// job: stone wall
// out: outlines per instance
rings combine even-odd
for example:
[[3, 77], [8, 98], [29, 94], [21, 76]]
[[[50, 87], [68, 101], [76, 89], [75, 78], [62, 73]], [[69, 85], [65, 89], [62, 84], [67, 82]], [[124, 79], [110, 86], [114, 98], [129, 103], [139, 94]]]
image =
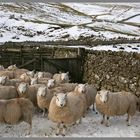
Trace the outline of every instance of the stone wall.
[[140, 54], [136, 53], [119, 52], [105, 51], [93, 51], [91, 52], [87, 51], [86, 54], [84, 68], [84, 73], [83, 82], [87, 82], [96, 86], [98, 90], [104, 88], [113, 91], [122, 91], [120, 90], [130, 91], [134, 93], [139, 94], [140, 90]]

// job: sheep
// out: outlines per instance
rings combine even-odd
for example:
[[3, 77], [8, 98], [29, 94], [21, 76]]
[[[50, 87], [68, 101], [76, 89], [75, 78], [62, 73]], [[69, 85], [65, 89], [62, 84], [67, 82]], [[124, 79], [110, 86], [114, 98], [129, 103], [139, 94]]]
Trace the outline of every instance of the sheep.
[[15, 87], [20, 83], [23, 81], [20, 79], [10, 79], [6, 76], [1, 76], [0, 79], [0, 85], [7, 86], [15, 86]]
[[19, 97], [28, 98], [30, 100], [31, 100], [35, 107], [37, 107], [37, 92], [40, 86], [41, 88], [42, 84], [31, 85], [31, 86], [27, 83], [23, 82], [19, 84], [17, 88], [17, 90]]
[[68, 126], [69, 125], [73, 125], [77, 120], [81, 119], [84, 111], [84, 104], [82, 100], [78, 96], [74, 96], [74, 95], [70, 93], [69, 94], [61, 93], [57, 93], [59, 94], [55, 94], [52, 99], [50, 103], [48, 116], [49, 120], [53, 121], [53, 122], [57, 123], [57, 130], [56, 135], [59, 135], [60, 133], [60, 128], [62, 124], [62, 128], [63, 132], [62, 135], [65, 135], [65, 131]]
[[48, 72], [37, 72], [35, 77], [42, 78], [50, 78], [50, 80], [53, 76], [54, 75]]
[[31, 85], [38, 84], [43, 84], [47, 85], [49, 78], [39, 78], [35, 77], [37, 78], [31, 78], [30, 76], [30, 83]]
[[[96, 96], [95, 98], [96, 106], [97, 110], [103, 115], [103, 121], [102, 119], [101, 124], [106, 123], [104, 124], [108, 127], [110, 126], [109, 122], [109, 118], [110, 116], [123, 115], [127, 113], [128, 115], [127, 122], [128, 120], [128, 126], [130, 126], [132, 116], [135, 114], [137, 105], [136, 97], [132, 94], [128, 92], [123, 91], [121, 92], [113, 92], [115, 93], [102, 89], [104, 90], [99, 91]], [[107, 121], [104, 120], [107, 118]]]
[[4, 70], [4, 66], [2, 65], [0, 65], [0, 71], [3, 70]]
[[70, 79], [69, 81], [69, 75], [68, 77], [69, 72], [65, 72], [67, 73], [57, 73], [53, 75], [53, 79], [55, 79], [56, 83], [69, 83]]
[[58, 90], [66, 93], [66, 92], [70, 92], [73, 91], [78, 84], [76, 83], [61, 83], [57, 84], [54, 79], [49, 79], [51, 80], [48, 80], [47, 86], [49, 89], [53, 89], [51, 88], [56, 89]]
[[32, 102], [27, 99], [21, 98], [13, 98], [15, 99], [4, 100], [0, 100], [0, 122], [10, 124], [16, 124], [22, 122], [20, 121], [24, 121], [28, 123], [29, 125], [29, 130], [27, 134], [29, 135], [31, 133], [32, 125], [32, 114], [34, 110], [34, 108]]
[[26, 74], [31, 77], [33, 78], [35, 74], [35, 70], [31, 71], [27, 71]]
[[31, 82], [30, 76], [26, 73], [24, 73], [18, 78], [20, 79], [24, 82], [29, 83]]
[[[93, 111], [95, 111], [94, 105], [95, 101], [95, 97], [97, 93], [97, 91], [93, 85], [90, 85], [86, 83], [87, 84], [79, 84], [77, 87], [77, 91], [78, 89], [80, 93], [81, 92], [82, 94], [82, 92], [86, 95], [87, 109], [87, 111], [92, 104], [93, 106]], [[97, 112], [96, 113], [97, 115]]]
[[9, 99], [18, 98], [18, 94], [16, 88], [13, 86], [5, 86], [7, 87], [3, 86], [0, 86], [0, 99]]
[[43, 116], [44, 118], [46, 110], [48, 111], [51, 100], [53, 96], [53, 95], [46, 86], [43, 86], [39, 87], [39, 88], [37, 92], [37, 103], [40, 109], [41, 108], [43, 111], [42, 117]]
[[14, 77], [14, 72], [12, 71], [5, 70], [1, 70], [0, 72], [0, 76], [6, 76], [10, 78], [11, 79], [15, 78]]
[[0, 85], [4, 85], [5, 84], [8, 77], [6, 76], [0, 76]]
[[14, 72], [14, 78], [18, 78], [23, 74], [29, 72], [29, 70], [25, 69], [15, 69]]
[[13, 70], [17, 69], [17, 68], [16, 64], [12, 65], [11, 65], [7, 67], [7, 70], [11, 70], [9, 71]]

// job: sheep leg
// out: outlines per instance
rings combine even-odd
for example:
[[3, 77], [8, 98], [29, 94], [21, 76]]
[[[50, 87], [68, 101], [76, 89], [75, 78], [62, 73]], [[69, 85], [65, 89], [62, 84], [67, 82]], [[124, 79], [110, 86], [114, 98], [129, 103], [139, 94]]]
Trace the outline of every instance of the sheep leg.
[[65, 135], [67, 128], [67, 126], [62, 124], [63, 126], [63, 130], [62, 128], [63, 132], [62, 130], [62, 136], [66, 136]]
[[99, 113], [96, 111], [94, 103], [93, 102], [93, 106], [92, 110], [97, 114]]
[[131, 122], [131, 117], [128, 113], [128, 126], [130, 126]]
[[109, 121], [109, 117], [107, 115], [106, 124], [105, 124], [108, 128], [110, 126]]
[[42, 117], [45, 117], [46, 109], [44, 107]]
[[60, 123], [57, 123], [57, 126], [56, 135], [59, 135], [60, 133]]
[[80, 119], [76, 121], [76, 123], [77, 125], [81, 123], [82, 122], [82, 118], [80, 118]]
[[101, 122], [102, 125], [105, 121], [105, 115], [103, 113], [103, 118]]
[[24, 136], [29, 135], [31, 134], [32, 127], [32, 123], [28, 126], [30, 127], [26, 129], [27, 131], [28, 132], [24, 134], [26, 135]]

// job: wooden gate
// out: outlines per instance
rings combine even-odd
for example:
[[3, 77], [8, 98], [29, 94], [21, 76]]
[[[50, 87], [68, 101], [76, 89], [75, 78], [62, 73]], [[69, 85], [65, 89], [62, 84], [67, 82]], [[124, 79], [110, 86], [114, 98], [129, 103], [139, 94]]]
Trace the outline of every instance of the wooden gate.
[[7, 43], [1, 46], [0, 47], [0, 65], [4, 65], [4, 67], [7, 67], [12, 64], [18, 64], [16, 65], [20, 68], [26, 68], [30, 70], [43, 71], [47, 71], [53, 73], [53, 74], [62, 71], [60, 72], [65, 72], [69, 71], [72, 82], [82, 82], [83, 77], [84, 49], [82, 48], [69, 48], [57, 46], [58, 47], [50, 46], [43, 45], [41, 46], [37, 44], [29, 45], [29, 46], [22, 43]]

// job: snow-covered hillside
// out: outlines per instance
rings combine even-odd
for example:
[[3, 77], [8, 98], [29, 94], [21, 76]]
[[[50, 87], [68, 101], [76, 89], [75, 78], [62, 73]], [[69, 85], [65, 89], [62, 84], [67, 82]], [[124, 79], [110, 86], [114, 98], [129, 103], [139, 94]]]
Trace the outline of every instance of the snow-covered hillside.
[[26, 3], [20, 2], [18, 3], [0, 3], [0, 42], [12, 41], [16, 42], [25, 41], [57, 41], [62, 40], [66, 41], [71, 40], [76, 40], [80, 37], [89, 37], [94, 39], [105, 40], [118, 39], [116, 38], [120, 37], [131, 39], [140, 39], [140, 4], [136, 4], [132, 3], [128, 4], [127, 3], [123, 4], [124, 3], [118, 4], [114, 3], [110, 4], [96, 3]]

